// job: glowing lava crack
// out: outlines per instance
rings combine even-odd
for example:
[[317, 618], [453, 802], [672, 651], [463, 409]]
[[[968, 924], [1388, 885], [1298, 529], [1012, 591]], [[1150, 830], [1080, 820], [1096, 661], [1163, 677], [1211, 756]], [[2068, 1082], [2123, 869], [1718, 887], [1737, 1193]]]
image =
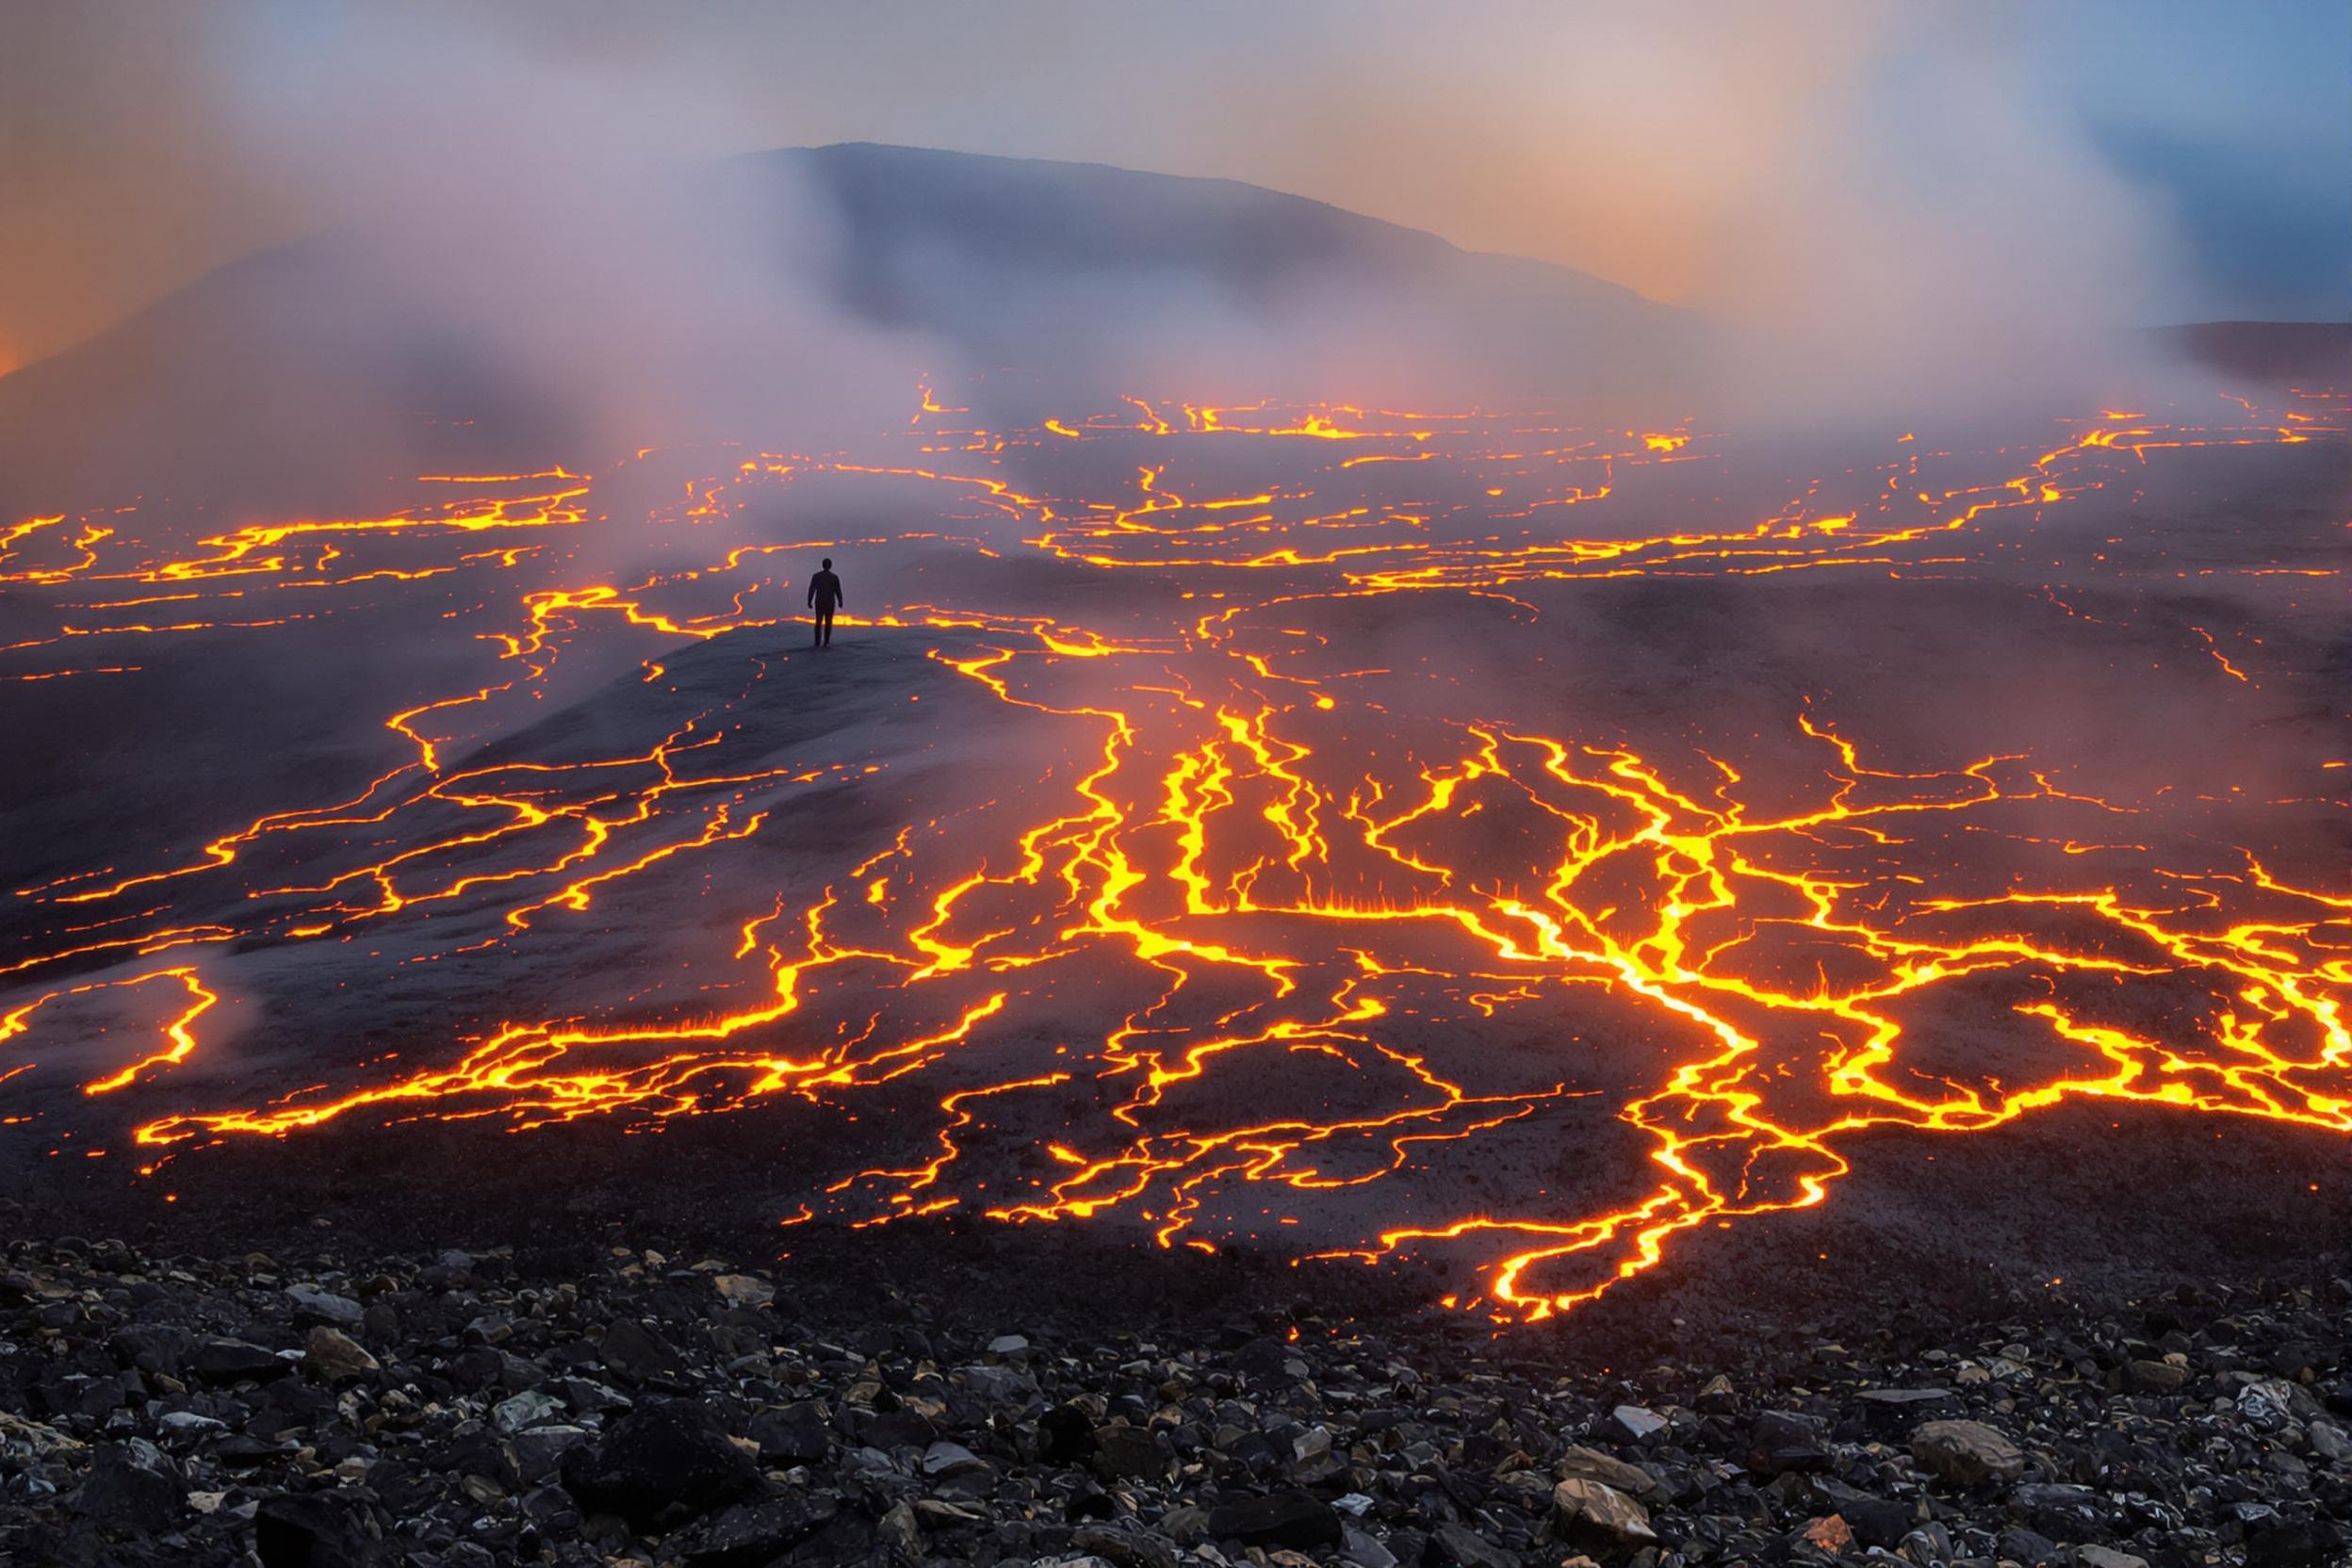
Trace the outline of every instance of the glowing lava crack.
[[[1395, 657], [1350, 659], [1346, 616], [1470, 599], [1526, 623], [1582, 582], [1845, 571], [1949, 579], [2072, 501], [2181, 448], [2340, 438], [2340, 399], [2211, 429], [2120, 415], [1969, 465], [1904, 438], [1886, 459], [1754, 519], [1571, 534], [1571, 526], [1710, 460], [1705, 432], [1582, 432], [1527, 416], [1153, 403], [1011, 433], [958, 427], [927, 387], [905, 451], [833, 456], [638, 452], [612, 472], [681, 472], [648, 516], [661, 562], [632, 580], [592, 580], [587, 537], [612, 475], [428, 476], [463, 498], [384, 518], [259, 523], [162, 549], [119, 514], [40, 516], [0, 528], [0, 580], [41, 599], [50, 627], [6, 648], [10, 681], [135, 677], [159, 642], [267, 633], [417, 594], [480, 648], [480, 679], [386, 708], [388, 768], [216, 832], [173, 859], [82, 870], [16, 890], [42, 930], [0, 967], [1, 1084], [58, 1059], [89, 1095], [149, 1105], [133, 1135], [166, 1159], [237, 1135], [286, 1135], [351, 1119], [484, 1118], [519, 1131], [601, 1114], [661, 1119], [794, 1096], [841, 1103], [927, 1084], [938, 1114], [913, 1156], [840, 1172], [792, 1202], [792, 1222], [874, 1224], [957, 1210], [1021, 1224], [1124, 1215], [1171, 1248], [1298, 1233], [1313, 1256], [1468, 1258], [1484, 1282], [1448, 1301], [1531, 1318], [1571, 1308], [1657, 1262], [1681, 1232], [1822, 1201], [1867, 1130], [1973, 1134], [2070, 1099], [2132, 1102], [2352, 1132], [2352, 895], [2174, 827], [2167, 804], [2069, 789], [2068, 758], [1962, 755], [1902, 768], [1812, 702], [1740, 757], [1547, 722], [1507, 691], [1464, 688]], [[1098, 617], [1054, 603], [985, 612], [901, 599], [843, 631], [923, 649], [939, 682], [1053, 739], [1029, 788], [945, 805], [856, 846], [818, 897], [792, 900], [743, 866], [784, 828], [903, 766], [883, 749], [760, 743], [765, 688], [680, 696], [685, 662], [729, 632], [766, 637], [754, 665], [797, 645], [788, 580], [819, 547], [865, 559], [917, 548], [980, 568], [1014, 556], [1139, 592]], [[512, 1018], [447, 1052], [423, 1038], [360, 1067], [325, 1058], [251, 1101], [204, 1070], [216, 1005], [241, 985], [232, 951], [342, 951], [362, 939], [403, 964], [560, 952], [590, 918], [689, 879], [728, 917], [676, 967], [560, 1016]], [[934, 498], [934, 531], [777, 543], [763, 507], [862, 487]], [[615, 689], [658, 718], [641, 743], [607, 756], [498, 748], [564, 704]], [[1594, 1201], [1553, 1190], [1469, 1201], [1461, 1173], [1503, 1147], [1592, 1150]], [[1281, 482], [1225, 496], [1181, 477], [1191, 452], [1240, 453]], [[2259, 651], [2197, 628], [2211, 678], [2259, 683]], [[130, 1055], [102, 1040], [101, 1011], [143, 1041]]]

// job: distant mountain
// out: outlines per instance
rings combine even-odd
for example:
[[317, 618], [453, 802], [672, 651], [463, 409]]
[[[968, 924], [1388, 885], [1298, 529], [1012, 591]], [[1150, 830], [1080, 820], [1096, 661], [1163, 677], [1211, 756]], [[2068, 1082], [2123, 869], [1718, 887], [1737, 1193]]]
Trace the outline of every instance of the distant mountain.
[[[1018, 364], [1041, 339], [1129, 335], [1135, 322], [1109, 306], [1161, 320], [1206, 304], [1228, 307], [1275, 328], [1314, 318], [1335, 297], [1356, 292], [1416, 314], [1400, 330], [1433, 318], [1455, 331], [1478, 361], [1518, 384], [1572, 388], [1599, 357], [1690, 337], [1695, 320], [1623, 287], [1557, 265], [1461, 250], [1437, 237], [1316, 202], [1230, 180], [1174, 177], [1115, 168], [855, 143], [766, 154], [738, 160], [763, 184], [787, 172], [825, 193], [845, 220], [846, 240], [832, 279], [841, 300], [879, 324], [915, 326], [962, 344], [986, 360]], [[1155, 313], [1145, 302], [1154, 291], [1168, 302]]]
[[2352, 323], [2239, 320], [2204, 322], [2161, 329], [2156, 335], [2179, 356], [2241, 380], [2266, 384], [2302, 384], [2313, 389], [2352, 385]]
[[1529, 399], [1587, 403], [1630, 419], [1641, 405], [1669, 407], [1709, 335], [1701, 320], [1564, 267], [1462, 251], [1433, 236], [1242, 183], [890, 146], [850, 144], [746, 155], [655, 182], [476, 198], [462, 220], [385, 216], [228, 264], [96, 338], [0, 380], [0, 514], [196, 483], [218, 503], [288, 504], [358, 466], [389, 473], [442, 450], [460, 429], [468, 452], [537, 463], [592, 437], [619, 443], [725, 436], [816, 446], [910, 400], [917, 370], [1022, 408], [1082, 412], [1125, 393], [1201, 400], [1308, 396], [1350, 400]]

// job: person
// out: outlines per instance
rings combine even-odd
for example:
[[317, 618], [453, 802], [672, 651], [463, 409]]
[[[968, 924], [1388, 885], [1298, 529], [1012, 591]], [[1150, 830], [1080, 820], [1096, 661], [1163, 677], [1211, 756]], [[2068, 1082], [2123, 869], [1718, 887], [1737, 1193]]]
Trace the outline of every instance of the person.
[[834, 611], [843, 601], [841, 580], [832, 570], [833, 561], [825, 557], [820, 570], [809, 580], [807, 596], [807, 605], [813, 612], [813, 647], [829, 646]]

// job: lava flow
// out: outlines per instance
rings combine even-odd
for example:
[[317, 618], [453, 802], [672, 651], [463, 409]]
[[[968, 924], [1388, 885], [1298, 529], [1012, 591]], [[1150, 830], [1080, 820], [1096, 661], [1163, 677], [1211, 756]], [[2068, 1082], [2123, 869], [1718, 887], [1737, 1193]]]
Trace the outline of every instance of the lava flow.
[[[1686, 1233], [1824, 1201], [1868, 1135], [1980, 1134], [2072, 1100], [2352, 1132], [2352, 894], [2341, 858], [2342, 738], [2291, 724], [2299, 637], [2324, 634], [2346, 571], [2343, 515], [2260, 531], [2159, 515], [2149, 487], [2345, 445], [2345, 400], [2312, 392], [2275, 414], [2123, 413], [1952, 449], [1906, 433], [1836, 472], [1789, 477], [1707, 428], [1580, 430], [1539, 415], [1156, 401], [994, 432], [925, 387], [907, 429], [860, 454], [653, 449], [499, 475], [426, 475], [404, 511], [204, 528], [148, 503], [0, 523], [0, 693], [20, 735], [102, 699], [130, 798], [82, 798], [57, 775], [40, 843], [25, 840], [0, 976], [0, 1110], [21, 1147], [54, 1154], [120, 1131], [158, 1162], [231, 1140], [439, 1117], [541, 1131], [593, 1115], [643, 1124], [794, 1102], [878, 1111], [873, 1143], [777, 1201], [789, 1223], [883, 1224], [956, 1211], [1014, 1224], [1123, 1219], [1169, 1248], [1275, 1242], [1300, 1259], [1466, 1262], [1481, 1282], [1446, 1299], [1509, 1319], [1554, 1315], [1658, 1263]], [[834, 648], [810, 652], [795, 593], [820, 552], [840, 558], [851, 598]], [[2191, 712], [2246, 744], [2165, 761], [2167, 711]], [[2096, 713], [2058, 710], [2051, 662], [2081, 667]], [[346, 638], [404, 650], [359, 667]], [[303, 710], [302, 672], [339, 694]]]

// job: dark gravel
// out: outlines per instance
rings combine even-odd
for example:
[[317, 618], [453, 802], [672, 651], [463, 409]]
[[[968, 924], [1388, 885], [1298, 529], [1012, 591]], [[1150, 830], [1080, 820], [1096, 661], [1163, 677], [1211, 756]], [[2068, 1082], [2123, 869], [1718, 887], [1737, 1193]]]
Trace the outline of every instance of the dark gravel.
[[1365, 1300], [1290, 1302], [1241, 1264], [1193, 1269], [1157, 1299], [1075, 1250], [1020, 1304], [973, 1287], [976, 1237], [811, 1266], [632, 1235], [436, 1252], [400, 1250], [327, 1225], [245, 1255], [150, 1250], [119, 1240], [19, 1239], [0, 1264], [0, 1561], [73, 1564], [643, 1564], [1058, 1563], [1157, 1568], [1194, 1563], [1511, 1565], [1818, 1563], [1876, 1556], [1911, 1563], [2337, 1565], [2352, 1555], [2352, 1269], [2337, 1266], [2098, 1304], [2027, 1296], [1968, 1328], [1896, 1309], [1859, 1332], [1808, 1327], [1656, 1358], [1576, 1328], [1485, 1334], [1474, 1321]]

